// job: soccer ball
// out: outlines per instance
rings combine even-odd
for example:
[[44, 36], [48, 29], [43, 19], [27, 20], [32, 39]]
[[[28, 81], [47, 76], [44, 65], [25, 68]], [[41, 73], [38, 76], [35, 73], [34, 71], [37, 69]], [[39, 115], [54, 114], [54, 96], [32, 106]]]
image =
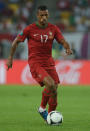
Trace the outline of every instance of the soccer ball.
[[47, 117], [47, 123], [50, 125], [60, 125], [63, 121], [63, 117], [61, 113], [57, 111], [53, 111], [49, 113]]

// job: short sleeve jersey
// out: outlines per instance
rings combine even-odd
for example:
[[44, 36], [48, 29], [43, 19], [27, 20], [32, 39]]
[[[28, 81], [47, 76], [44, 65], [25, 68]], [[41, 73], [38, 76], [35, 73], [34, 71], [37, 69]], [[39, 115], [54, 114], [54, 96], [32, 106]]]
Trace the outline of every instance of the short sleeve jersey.
[[46, 28], [42, 28], [38, 27], [36, 23], [34, 23], [30, 25], [25, 28], [22, 33], [21, 32], [18, 36], [20, 40], [21, 41], [23, 42], [27, 37], [28, 43], [28, 60], [29, 64], [38, 62], [42, 66], [46, 67], [47, 65], [50, 66], [54, 66], [54, 62], [52, 56], [52, 48], [53, 40], [56, 39], [58, 43], [59, 42], [60, 44], [60, 40], [64, 38], [61, 32], [57, 26], [49, 23], [48, 24]]

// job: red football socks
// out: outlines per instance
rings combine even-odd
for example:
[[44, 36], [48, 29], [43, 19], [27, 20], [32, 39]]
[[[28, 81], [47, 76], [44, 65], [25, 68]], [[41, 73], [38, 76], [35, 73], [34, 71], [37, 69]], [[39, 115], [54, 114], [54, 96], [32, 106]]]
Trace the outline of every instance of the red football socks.
[[40, 106], [44, 109], [45, 109], [49, 99], [50, 95], [50, 91], [45, 88], [44, 89], [42, 93], [42, 97], [41, 104]]
[[44, 89], [42, 93], [42, 98], [40, 107], [41, 106], [44, 110], [46, 108], [47, 102], [49, 106], [48, 110], [48, 113], [52, 111], [56, 110], [57, 104], [57, 95], [56, 97], [52, 97], [51, 94], [51, 92], [45, 88]]
[[50, 96], [48, 103], [49, 104], [48, 113], [52, 111], [56, 110], [57, 104], [57, 98], [51, 97]]

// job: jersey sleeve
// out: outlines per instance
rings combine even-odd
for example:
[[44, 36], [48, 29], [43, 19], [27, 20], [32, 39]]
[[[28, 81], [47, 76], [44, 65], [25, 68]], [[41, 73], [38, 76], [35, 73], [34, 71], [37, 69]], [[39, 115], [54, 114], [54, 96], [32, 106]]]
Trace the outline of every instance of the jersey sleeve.
[[60, 42], [60, 40], [63, 39], [64, 39], [64, 38], [60, 30], [56, 25], [55, 28], [55, 38], [59, 44]]
[[21, 42], [23, 42], [27, 37], [28, 39], [29, 33], [29, 28], [27, 27], [20, 33], [19, 33], [17, 37], [18, 37]]

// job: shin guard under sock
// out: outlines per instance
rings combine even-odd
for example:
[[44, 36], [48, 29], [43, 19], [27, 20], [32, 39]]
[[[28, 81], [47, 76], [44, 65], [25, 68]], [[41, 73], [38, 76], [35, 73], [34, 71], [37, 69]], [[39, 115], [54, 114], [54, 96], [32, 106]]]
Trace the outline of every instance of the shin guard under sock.
[[57, 98], [51, 97], [50, 96], [48, 103], [49, 104], [48, 113], [52, 111], [56, 110], [57, 104]]
[[41, 104], [40, 106], [44, 109], [45, 109], [49, 99], [50, 95], [50, 91], [45, 88], [44, 89], [42, 93], [42, 97]]

